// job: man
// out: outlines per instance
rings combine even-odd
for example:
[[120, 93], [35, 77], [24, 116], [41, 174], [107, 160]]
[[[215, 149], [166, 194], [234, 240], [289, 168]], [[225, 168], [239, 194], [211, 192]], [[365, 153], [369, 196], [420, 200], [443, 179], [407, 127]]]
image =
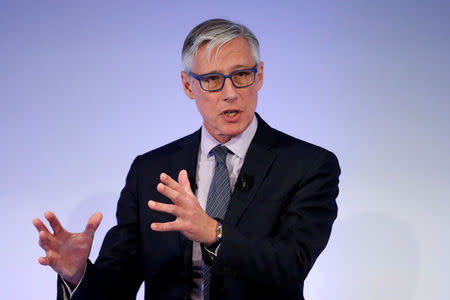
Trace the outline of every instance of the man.
[[326, 246], [337, 211], [335, 200], [338, 194], [339, 165], [336, 158], [331, 152], [291, 137], [269, 127], [255, 112], [259, 90], [262, 86], [264, 65], [259, 56], [259, 43], [252, 33], [244, 26], [225, 20], [213, 19], [196, 26], [185, 39], [182, 55], [184, 70], [180, 73], [186, 96], [194, 100], [203, 119], [202, 128], [189, 136], [137, 157], [131, 167], [117, 206], [117, 225], [107, 233], [98, 258], [94, 265], [88, 259], [93, 237], [102, 217], [99, 212], [90, 217], [84, 233], [74, 234], [65, 231], [53, 213], [46, 212], [45, 216], [53, 229], [53, 235], [38, 218], [33, 221], [39, 233], [39, 242], [47, 255], [38, 259], [41, 264], [51, 266], [58, 274], [58, 297], [76, 299], [134, 299], [139, 286], [145, 280], [145, 299], [303, 299], [303, 282], [318, 256]]

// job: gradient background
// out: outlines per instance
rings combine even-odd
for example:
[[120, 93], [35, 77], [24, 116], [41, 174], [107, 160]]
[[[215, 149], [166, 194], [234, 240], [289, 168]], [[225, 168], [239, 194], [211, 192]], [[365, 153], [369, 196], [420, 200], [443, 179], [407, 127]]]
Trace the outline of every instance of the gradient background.
[[37, 244], [38, 236], [32, 224], [32, 218], [42, 217], [44, 210], [53, 210], [69, 230], [82, 231], [91, 212], [102, 211], [104, 219], [96, 235], [90, 259], [95, 259], [105, 233], [115, 222], [115, 205], [133, 157], [199, 129], [201, 119], [193, 102], [185, 96], [180, 83], [182, 41], [192, 27], [210, 17], [224, 17], [246, 24], [259, 37], [265, 68], [265, 79], [257, 110], [270, 125], [297, 137], [325, 147], [336, 153], [342, 166], [341, 193], [338, 199], [340, 210], [329, 244], [306, 280], [305, 295], [308, 300], [335, 299], [349, 300], [450, 299], [450, 239], [450, 208], [448, 196], [450, 192], [450, 103], [450, 1], [320, 1], [276, 1], [270, 4], [246, 1], [7, 1], [0, 3], [0, 129], [1, 147], [0, 166], [1, 240], [0, 299], [54, 299], [56, 292], [56, 275], [50, 268], [40, 266], [36, 259], [44, 253]]

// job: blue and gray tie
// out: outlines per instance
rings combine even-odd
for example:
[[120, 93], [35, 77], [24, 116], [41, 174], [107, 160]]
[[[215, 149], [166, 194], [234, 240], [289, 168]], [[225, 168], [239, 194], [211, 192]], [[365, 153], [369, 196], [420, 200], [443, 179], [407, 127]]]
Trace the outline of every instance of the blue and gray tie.
[[[215, 218], [223, 219], [225, 215], [231, 196], [230, 181], [228, 171], [226, 164], [226, 156], [229, 151], [224, 145], [218, 145], [211, 150], [215, 157], [215, 162], [214, 175], [210, 187], [207, 199], [206, 208], [206, 212], [210, 217]], [[209, 300], [209, 291], [211, 275], [211, 268], [205, 264], [203, 278], [204, 282], [203, 289], [203, 300]]]

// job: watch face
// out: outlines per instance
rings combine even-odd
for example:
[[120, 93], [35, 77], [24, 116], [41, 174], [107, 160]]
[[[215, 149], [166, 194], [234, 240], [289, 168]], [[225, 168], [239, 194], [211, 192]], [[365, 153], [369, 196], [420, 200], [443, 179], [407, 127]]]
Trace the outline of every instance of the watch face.
[[217, 218], [213, 218], [219, 223], [217, 225], [216, 240], [218, 244], [221, 240], [223, 235], [223, 230], [222, 219]]
[[219, 222], [218, 229], [218, 240], [219, 242], [222, 238], [223, 232], [223, 227], [221, 222]]

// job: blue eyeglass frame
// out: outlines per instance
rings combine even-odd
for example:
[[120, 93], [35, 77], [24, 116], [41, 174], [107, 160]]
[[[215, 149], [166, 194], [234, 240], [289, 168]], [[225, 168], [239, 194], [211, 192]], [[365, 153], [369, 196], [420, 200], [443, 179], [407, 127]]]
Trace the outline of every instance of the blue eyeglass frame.
[[[227, 75], [220, 73], [211, 73], [203, 74], [199, 75], [191, 72], [188, 72], [189, 75], [198, 80], [201, 87], [204, 91], [212, 92], [219, 91], [224, 88], [225, 81], [228, 77], [229, 78], [235, 88], [244, 88], [253, 85], [255, 81], [257, 70], [258, 64], [256, 64], [255, 67], [246, 69], [242, 69], [234, 71]], [[205, 76], [209, 76], [212, 75], [216, 75], [220, 76], [224, 78], [221, 87], [217, 89], [212, 90], [208, 90], [202, 87], [201, 79]], [[252, 71], [253, 73], [253, 82], [245, 86], [236, 86], [232, 78], [233, 75], [240, 72], [244, 72], [242, 71]]]

